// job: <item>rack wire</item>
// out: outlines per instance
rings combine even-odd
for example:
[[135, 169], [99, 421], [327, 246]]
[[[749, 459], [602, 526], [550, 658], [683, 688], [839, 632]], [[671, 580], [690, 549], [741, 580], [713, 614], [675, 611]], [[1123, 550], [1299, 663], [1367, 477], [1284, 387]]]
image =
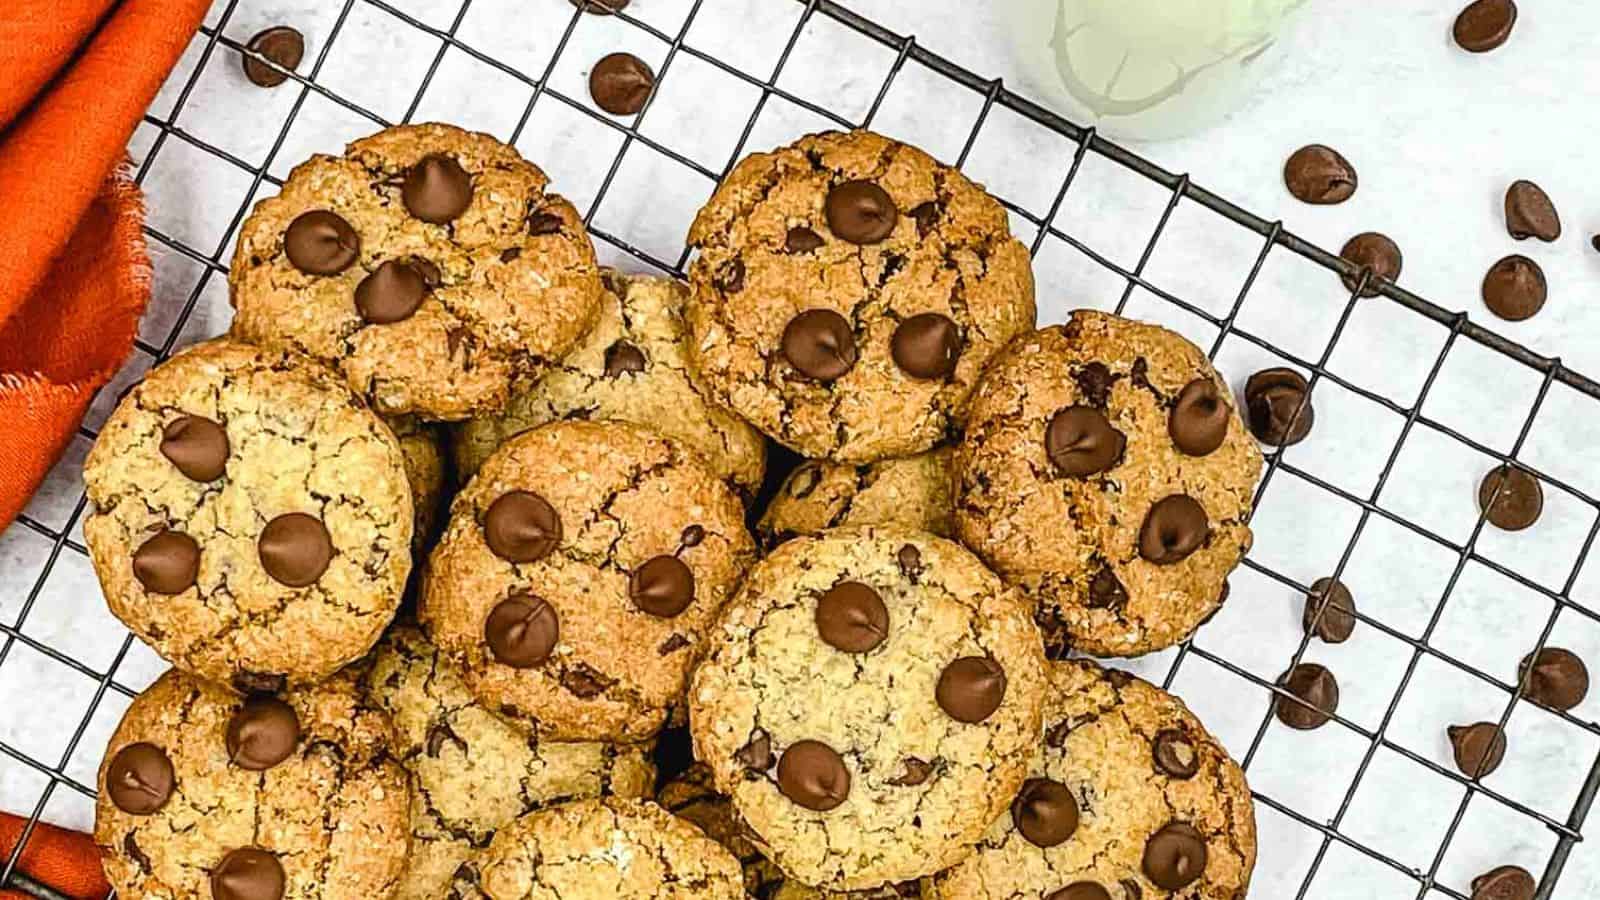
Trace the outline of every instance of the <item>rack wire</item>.
[[[463, 0], [448, 28], [433, 27], [384, 0], [344, 0], [318, 55], [300, 72], [286, 72], [297, 95], [263, 162], [254, 165], [176, 124], [208, 66], [235, 63], [250, 51], [223, 33], [242, 0], [225, 0], [200, 30], [198, 58], [166, 116], [145, 116], [155, 134], [135, 177], [142, 183], [165, 146], [177, 141], [231, 164], [250, 178], [250, 186], [217, 246], [200, 247], [152, 226], [148, 238], [200, 267], [200, 275], [163, 340], [138, 340], [138, 349], [156, 362], [171, 354], [209, 283], [226, 278], [228, 242], [261, 190], [282, 184], [269, 173], [309, 96], [315, 94], [382, 128], [394, 123], [318, 81], [341, 30], [358, 6], [379, 10], [440, 42], [401, 121], [413, 119], [449, 50], [460, 52], [532, 89], [510, 140], [515, 145], [542, 99], [562, 105], [621, 135], [621, 143], [584, 217], [592, 235], [652, 267], [682, 274], [690, 251], [665, 259], [594, 222], [632, 144], [640, 144], [711, 183], [719, 180], [748, 149], [746, 145], [770, 100], [777, 97], [841, 128], [871, 127], [898, 76], [913, 62], [982, 100], [954, 164], [965, 165], [993, 111], [1002, 108], [1073, 143], [1072, 164], [1043, 211], [1001, 198], [1014, 217], [1038, 228], [1030, 249], [1037, 256], [1048, 237], [1063, 242], [1126, 284], [1114, 310], [1122, 312], [1137, 288], [1216, 327], [1213, 357], [1230, 337], [1257, 346], [1310, 373], [1311, 396], [1324, 381], [1403, 418], [1403, 425], [1370, 493], [1359, 495], [1294, 463], [1292, 447], [1271, 451], [1256, 502], [1286, 473], [1359, 509], [1359, 518], [1330, 577], [1340, 578], [1370, 521], [1380, 519], [1455, 555], [1454, 566], [1424, 630], [1414, 638], [1369, 612], [1357, 613], [1360, 623], [1404, 645], [1410, 654], [1403, 675], [1375, 729], [1336, 714], [1333, 721], [1366, 743], [1360, 765], [1332, 817], [1322, 821], [1297, 809], [1293, 798], [1255, 793], [1255, 800], [1321, 837], [1294, 897], [1308, 897], [1335, 844], [1413, 879], [1418, 900], [1432, 894], [1467, 900], [1465, 895], [1436, 876], [1474, 798], [1500, 805], [1554, 833], [1556, 841], [1539, 880], [1539, 900], [1551, 897], [1600, 787], [1600, 757], [1595, 758], [1564, 819], [1555, 818], [1412, 750], [1388, 734], [1404, 693], [1424, 659], [1436, 661], [1491, 686], [1506, 697], [1497, 723], [1503, 729], [1526, 689], [1430, 643], [1467, 564], [1485, 568], [1553, 602], [1534, 649], [1543, 649], [1563, 611], [1600, 623], [1600, 614], [1570, 599], [1600, 526], [1597, 516], [1559, 589], [1553, 589], [1481, 553], [1477, 545], [1487, 517], [1481, 513], [1465, 541], [1456, 541], [1385, 507], [1379, 499], [1413, 430], [1420, 424], [1501, 464], [1522, 469], [1590, 510], [1600, 510], [1600, 499], [1518, 458], [1553, 386], [1562, 385], [1600, 405], [1600, 383], [1391, 283], [1374, 280], [1370, 273], [1199, 186], [1008, 90], [999, 80], [986, 79], [830, 0], [793, 0], [803, 9], [766, 78], [753, 75], [686, 40], [706, 0], [693, 0], [677, 32], [667, 32], [624, 10], [614, 16], [667, 46], [657, 86], [670, 80], [673, 60], [688, 56], [760, 91], [727, 162], [714, 170], [640, 129], [656, 103], [627, 120], [610, 117], [551, 85], [552, 77], [585, 13], [576, 7], [543, 71], [529, 74], [470, 45], [456, 35], [475, 0]], [[0, 668], [20, 644], [90, 679], [96, 687], [59, 759], [42, 759], [0, 740], [0, 755], [46, 779], [20, 840], [0, 867], [0, 888], [15, 888], [42, 900], [66, 899], [20, 870], [17, 860], [58, 788], [93, 798], [95, 788], [68, 773], [69, 762], [108, 692], [131, 698], [136, 692], [115, 677], [134, 642], [127, 634], [104, 671], [24, 631], [47, 579], [62, 554], [88, 555], [72, 532], [86, 505], [81, 492], [65, 523], [56, 528], [24, 513], [16, 522], [50, 542], [49, 551], [13, 622], [0, 622]], [[1448, 828], [1426, 867], [1412, 866], [1350, 834], [1346, 814], [1380, 747], [1465, 789]], [[1448, 355], [1462, 341], [1473, 342], [1537, 373], [1540, 388], [1509, 452], [1502, 453], [1421, 412]], [[1181, 201], [1191, 201], [1260, 238], [1260, 248], [1230, 307], [1220, 316], [1156, 285], [1144, 275], [1148, 263]], [[1354, 312], [1366, 289], [1448, 330], [1415, 400], [1400, 402], [1342, 377], [1327, 366]], [[1355, 284], [1325, 345], [1316, 359], [1297, 355], [1240, 325], [1239, 314], [1271, 253], [1291, 253]], [[1066, 230], [1056, 216], [1091, 152], [1167, 191], [1166, 205], [1132, 267], [1119, 265]], [[844, 27], [894, 53], [894, 59], [864, 116], [849, 118], [778, 85], [807, 26], [820, 20]], [[1169, 687], [1188, 658], [1201, 658], [1257, 688], [1262, 704], [1260, 723], [1240, 758], [1247, 771], [1268, 732], [1279, 687], [1235, 662], [1190, 641], [1179, 646], [1162, 680]], [[1296, 593], [1308, 593], [1308, 586], [1248, 557], [1244, 567]], [[26, 711], [8, 697], [0, 717], [65, 716], [65, 710]], [[1600, 738], [1600, 725], [1552, 711], [1565, 725]], [[1284, 668], [1298, 664], [1309, 647], [1309, 636], [1302, 638]], [[95, 431], [86, 425], [79, 436], [92, 441]]]

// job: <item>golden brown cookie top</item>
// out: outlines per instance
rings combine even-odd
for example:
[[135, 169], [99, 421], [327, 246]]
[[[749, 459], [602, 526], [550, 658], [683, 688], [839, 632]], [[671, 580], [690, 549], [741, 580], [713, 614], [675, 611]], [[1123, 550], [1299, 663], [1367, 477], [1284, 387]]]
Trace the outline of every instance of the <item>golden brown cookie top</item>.
[[809, 460], [795, 469], [784, 481], [762, 515], [756, 532], [767, 549], [795, 536], [813, 534], [829, 528], [864, 525], [892, 525], [948, 537], [953, 535], [953, 502], [950, 465], [954, 450], [943, 446], [921, 454], [854, 465]]

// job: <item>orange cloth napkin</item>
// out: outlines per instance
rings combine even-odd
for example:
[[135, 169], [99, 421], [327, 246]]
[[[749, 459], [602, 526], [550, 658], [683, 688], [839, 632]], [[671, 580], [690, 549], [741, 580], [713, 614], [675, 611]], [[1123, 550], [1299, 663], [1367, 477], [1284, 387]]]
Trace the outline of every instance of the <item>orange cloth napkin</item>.
[[125, 148], [135, 126], [202, 19], [209, 0], [4, 0], [0, 9], [0, 317], [0, 527], [10, 523], [69, 442], [95, 392], [117, 371], [130, 349], [149, 292], [150, 270], [143, 237], [141, 195], [126, 175]]
[[[62, 829], [40, 822], [31, 834], [20, 857], [18, 869], [27, 876], [77, 900], [103, 900], [111, 890], [101, 870], [98, 850], [89, 835]], [[0, 812], [0, 869], [9, 855], [26, 824], [26, 820]], [[27, 895], [15, 890], [0, 890], [0, 900], [31, 900]]]

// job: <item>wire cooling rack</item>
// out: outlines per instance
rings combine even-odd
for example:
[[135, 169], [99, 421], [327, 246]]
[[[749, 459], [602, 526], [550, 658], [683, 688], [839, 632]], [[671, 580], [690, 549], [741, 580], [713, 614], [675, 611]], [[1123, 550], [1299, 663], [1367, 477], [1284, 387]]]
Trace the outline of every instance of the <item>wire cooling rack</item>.
[[[1390, 283], [1371, 283], [1383, 299], [1360, 298], [1370, 276], [1284, 229], [1036, 105], [831, 1], [798, 0], [776, 18], [794, 23], [769, 54], [703, 49], [691, 28], [716, 2], [680, 0], [681, 21], [662, 26], [645, 0], [607, 21], [659, 46], [658, 91], [641, 114], [622, 120], [600, 113], [556, 76], [587, 17], [575, 7], [552, 53], [538, 70], [481, 48], [461, 30], [474, 7], [514, 9], [503, 0], [451, 0], [452, 16], [425, 22], [406, 0], [341, 0], [318, 50], [283, 89], [293, 100], [263, 153], [241, 154], [192, 126], [184, 115], [209, 78], [247, 52], [228, 26], [245, 0], [219, 0], [168, 88], [177, 94], [150, 112], [135, 147], [141, 184], [167, 159], [177, 172], [198, 160], [228, 169], [245, 190], [237, 208], [208, 209], [218, 220], [206, 239], [167, 224], [156, 207], [148, 233], [158, 259], [195, 274], [186, 293], [157, 266], [159, 304], [146, 319], [131, 377], [206, 331], [195, 310], [225, 287], [230, 237], [259, 195], [273, 191], [293, 159], [291, 140], [310, 103], [353, 119], [366, 131], [416, 117], [452, 118], [424, 106], [430, 87], [458, 60], [486, 68], [527, 97], [508, 137], [519, 146], [538, 110], [549, 108], [606, 137], [610, 160], [583, 146], [588, 168], [605, 173], [592, 189], [585, 219], [603, 252], [645, 267], [681, 274], [689, 253], [598, 213], [614, 186], [630, 180], [630, 150], [641, 150], [705, 194], [740, 156], [794, 135], [765, 133], [763, 115], [779, 107], [831, 128], [871, 127], [908, 78], [967, 99], [928, 116], [961, 119], [948, 155], [968, 169], [987, 134], [1027, 128], [1060, 141], [1064, 178], [1032, 199], [999, 193], [1039, 264], [1041, 295], [1053, 288], [1044, 256], [1065, 253], [1112, 291], [1087, 301], [1128, 314], [1189, 323], [1215, 357], [1274, 361], [1306, 372], [1314, 395], [1392, 422], [1392, 438], [1363, 482], [1326, 472], [1305, 446], [1272, 452], [1257, 495], [1257, 548], [1233, 579], [1234, 597], [1217, 622], [1189, 643], [1130, 666], [1184, 695], [1238, 755], [1254, 783], [1262, 837], [1255, 896], [1466, 896], [1471, 875], [1501, 862], [1482, 846], [1520, 833], [1525, 867], [1542, 870], [1538, 898], [1551, 898], [1600, 785], [1600, 726], [1572, 714], [1547, 712], [1522, 701], [1515, 660], [1574, 628], [1600, 632], [1600, 613], [1572, 599], [1600, 521], [1582, 466], [1561, 469], [1528, 451], [1542, 413], [1565, 420], [1600, 417], [1600, 384]], [[40, 784], [23, 839], [0, 866], [0, 884], [49, 900], [64, 899], [18, 870], [20, 852], [59, 790], [90, 800], [101, 741], [139, 682], [118, 670], [143, 651], [121, 630], [95, 653], [74, 651], [74, 641], [36, 634], [54, 571], [88, 571], [78, 524], [86, 505], [75, 474], [54, 521], [30, 512], [17, 519], [38, 550], [15, 554], [38, 570], [11, 620], [0, 623], [0, 761]], [[1252, 597], [1299, 598], [1316, 576], [1353, 577], [1375, 559], [1371, 583], [1427, 583], [1420, 611], [1388, 606], [1361, 593], [1358, 638], [1379, 648], [1336, 669], [1347, 695], [1368, 695], [1318, 732], [1290, 737], [1271, 714], [1277, 672], [1324, 652], [1300, 632], [1247, 627], [1268, 616]], [[1563, 564], [1530, 572], [1516, 543], [1466, 515], [1452, 526], [1389, 499], [1384, 487], [1463, 454], [1475, 461], [1470, 483], [1501, 462], [1532, 472], [1546, 490], [1546, 516], [1564, 520]], [[1453, 769], [1437, 735], [1445, 721], [1414, 729], [1416, 695], [1471, 694], [1482, 719], [1514, 726], [1508, 762], [1542, 733], [1554, 751], [1533, 760], [1535, 793], [1501, 790], [1499, 776], [1467, 779]], [[1456, 357], [1488, 353], [1537, 383], [1509, 446], [1424, 413], [1424, 405]], [[374, 17], [432, 46], [400, 82], [424, 71], [408, 101], [382, 113], [353, 97], [351, 78], [330, 78], [329, 58], [343, 31]], [[1244, 276], [1221, 302], [1206, 303], [1164, 287], [1149, 265], [1176, 219], [1206, 210], [1205, 233], [1232, 231]], [[1266, 268], [1285, 258], [1302, 260], [1322, 283], [1348, 276], [1358, 285], [1322, 314], [1326, 340], [1289, 341], [1281, 330], [1253, 327], [1245, 304]], [[1153, 226], [1119, 262], [1065, 211], [1086, 168], [1105, 166], [1160, 193]], [[818, 30], [868, 43], [887, 55], [886, 74], [851, 110], [788, 83], [784, 73]], [[705, 121], [661, 109], [663, 93], [684, 69], [712, 72], [750, 93], [754, 102], [728, 153], [681, 150]], [[1425, 321], [1438, 330], [1436, 352], [1417, 355], [1413, 390], [1345, 373], [1360, 318], [1375, 308], [1403, 311], [1377, 331]], [[1336, 508], [1350, 536], [1314, 576], [1263, 551], [1269, 531], [1260, 512], [1279, 495], [1316, 527]], [[81, 682], [71, 708], [37, 708], [9, 673], [24, 655]], [[1457, 598], [1473, 614], [1463, 623], [1450, 602], [1485, 578], [1526, 600], [1513, 614], [1521, 629], [1474, 619], [1482, 605]], [[1455, 650], [1461, 631], [1505, 631], [1511, 648], [1496, 656]], [[1345, 754], [1339, 774], [1326, 771], [1327, 746]], [[1457, 863], [1450, 849], [1466, 841], [1481, 851]], [[1348, 427], [1323, 410], [1318, 431]], [[93, 413], [78, 438], [79, 450], [94, 438]], [[381, 82], [388, 73], [373, 70], [359, 78]]]

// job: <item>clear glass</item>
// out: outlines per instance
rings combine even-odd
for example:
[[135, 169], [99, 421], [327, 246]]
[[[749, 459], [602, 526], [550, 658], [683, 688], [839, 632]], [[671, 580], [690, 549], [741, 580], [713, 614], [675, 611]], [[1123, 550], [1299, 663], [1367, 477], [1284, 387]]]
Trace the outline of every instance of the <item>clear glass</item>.
[[1167, 139], [1200, 130], [1238, 107], [1275, 63], [1273, 50], [1294, 14], [1310, 0], [1000, 0], [1012, 25], [1015, 44], [1032, 85], [1076, 122], [1092, 124], [1110, 136], [1137, 139]]

